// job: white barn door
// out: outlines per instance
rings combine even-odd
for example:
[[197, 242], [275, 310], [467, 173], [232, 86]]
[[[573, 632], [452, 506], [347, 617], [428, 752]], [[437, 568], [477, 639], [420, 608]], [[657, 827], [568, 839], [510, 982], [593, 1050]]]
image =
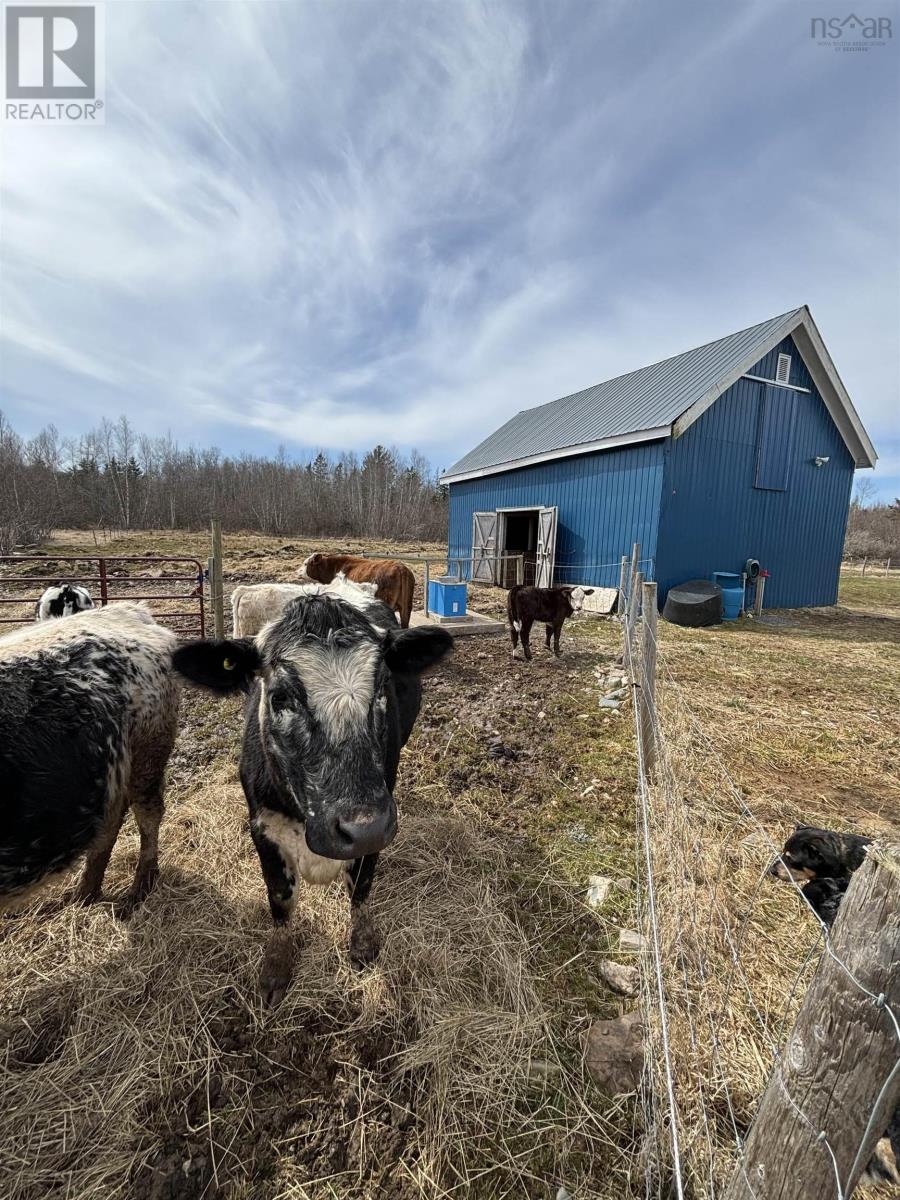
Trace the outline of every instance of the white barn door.
[[496, 583], [498, 513], [494, 512], [474, 512], [473, 517], [472, 560], [472, 581], [492, 584]]
[[555, 547], [556, 543], [558, 510], [556, 506], [540, 509], [538, 513], [538, 528], [536, 558], [536, 587], [547, 588], [552, 586], [555, 563]]

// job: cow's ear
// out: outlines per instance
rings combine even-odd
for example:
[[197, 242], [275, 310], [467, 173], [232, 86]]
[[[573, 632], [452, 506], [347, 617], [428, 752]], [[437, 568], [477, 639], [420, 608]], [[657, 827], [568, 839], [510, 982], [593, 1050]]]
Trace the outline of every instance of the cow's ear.
[[385, 639], [384, 652], [386, 664], [392, 672], [405, 675], [419, 675], [434, 666], [453, 650], [453, 639], [447, 630], [435, 626], [401, 630], [396, 632], [390, 631]]
[[593, 594], [595, 589], [591, 588], [586, 588], [588, 589], [583, 589], [583, 594], [586, 596], [591, 595]]
[[176, 671], [191, 683], [217, 692], [226, 693], [246, 689], [261, 666], [260, 656], [252, 637], [231, 640], [215, 641], [200, 640], [184, 644], [174, 651], [173, 664]]

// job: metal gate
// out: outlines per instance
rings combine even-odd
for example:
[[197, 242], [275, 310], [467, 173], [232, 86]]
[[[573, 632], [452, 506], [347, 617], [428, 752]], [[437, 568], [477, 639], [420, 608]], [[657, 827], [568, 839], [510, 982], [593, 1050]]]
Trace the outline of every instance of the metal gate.
[[[88, 586], [95, 604], [102, 606], [118, 601], [148, 601], [155, 620], [168, 626], [181, 636], [205, 636], [205, 603], [204, 572], [199, 560], [188, 557], [152, 556], [104, 556], [0, 555], [0, 586], [5, 594], [7, 585], [41, 585], [37, 593], [17, 596], [0, 595], [0, 606], [30, 606], [22, 616], [0, 616], [0, 625], [20, 625], [34, 620], [36, 605], [46, 587], [64, 582]], [[25, 574], [6, 574], [9, 565], [17, 566], [27, 562], [55, 565], [73, 564], [73, 569], [49, 575]], [[152, 569], [132, 574], [133, 564], [145, 564]], [[172, 572], [162, 569], [161, 563], [176, 567]], [[8, 611], [8, 607], [0, 607], [0, 612]], [[130, 564], [124, 570], [119, 564]]]

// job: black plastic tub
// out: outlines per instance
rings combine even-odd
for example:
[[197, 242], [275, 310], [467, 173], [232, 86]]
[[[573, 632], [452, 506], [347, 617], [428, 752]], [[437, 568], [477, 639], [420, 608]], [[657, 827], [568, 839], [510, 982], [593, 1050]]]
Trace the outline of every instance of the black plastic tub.
[[699, 579], [689, 581], [670, 589], [667, 596], [662, 615], [670, 623], [687, 627], [703, 627], [720, 623], [723, 618], [723, 607], [722, 590], [717, 584], [708, 580]]

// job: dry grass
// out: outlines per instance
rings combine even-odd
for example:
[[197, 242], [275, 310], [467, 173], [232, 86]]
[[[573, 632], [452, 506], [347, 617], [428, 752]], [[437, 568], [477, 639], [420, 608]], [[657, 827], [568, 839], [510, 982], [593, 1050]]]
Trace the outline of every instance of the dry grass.
[[[820, 612], [773, 614], [770, 621], [692, 631], [660, 624], [660, 720], [666, 748], [651, 805], [651, 828], [680, 1123], [690, 1186], [695, 1197], [714, 1195], [734, 1170], [735, 1140], [746, 1135], [778, 1049], [783, 1045], [816, 964], [821, 943], [818, 926], [794, 890], [767, 877], [767, 867], [797, 821], [876, 834], [900, 830], [900, 626], [898, 596], [884, 592], [877, 581], [852, 580], [844, 607]], [[652, 1025], [653, 1064], [660, 1067], [659, 1027]]]
[[[234, 767], [241, 724], [237, 704], [186, 693], [170, 777], [158, 887], [128, 924], [117, 920], [109, 903], [78, 910], [60, 903], [62, 892], [0, 922], [0, 1024], [4, 1029], [0, 1139], [4, 1200], [51, 1197], [170, 1200], [200, 1197], [365, 1200], [370, 1197], [547, 1197], [563, 1185], [580, 1200], [610, 1200], [627, 1194], [635, 1116], [631, 1100], [615, 1104], [597, 1093], [583, 1074], [580, 1039], [591, 1018], [619, 1011], [594, 974], [631, 902], [598, 916], [583, 905], [586, 875], [594, 869], [628, 872], [633, 778], [628, 729], [595, 710], [593, 670], [605, 633], [587, 625], [565, 640], [565, 658], [510, 666], [507, 642], [470, 638], [428, 683], [422, 716], [400, 766], [401, 833], [380, 864], [372, 902], [385, 947], [373, 972], [354, 975], [346, 959], [347, 903], [340, 890], [305, 890], [295, 927], [298, 971], [282, 1006], [270, 1013], [259, 1007], [257, 975], [270, 920]], [[225, 565], [233, 583], [239, 578], [290, 578], [307, 547], [228, 538]], [[126, 889], [138, 848], [130, 821], [113, 856], [104, 891], [111, 900]], [[107, 553], [200, 551], [200, 545], [171, 545], [161, 537], [106, 545]], [[510, 755], [493, 756], [490, 739], [499, 734]], [[518, 703], [504, 702], [511, 685]]]
[[[540, 953], [496, 888], [501, 847], [486, 831], [453, 815], [407, 818], [377, 880], [376, 914], [386, 944], [376, 969], [360, 976], [350, 972], [344, 952], [347, 906], [339, 890], [305, 889], [296, 933], [300, 947], [297, 977], [283, 1005], [271, 1014], [258, 1007], [256, 974], [268, 923], [258, 869], [246, 836], [243, 799], [230, 767], [178, 804], [166, 825], [166, 868], [152, 900], [126, 925], [114, 918], [111, 907], [34, 909], [5, 920], [0, 989], [16, 1011], [8, 1016], [0, 1138], [7, 1167], [4, 1195], [23, 1199], [41, 1196], [499, 1196], [544, 1195], [555, 1178], [584, 1195], [600, 1194], [591, 1181], [611, 1133], [588, 1101], [567, 1033], [543, 998], [533, 966]], [[132, 839], [109, 880], [109, 891], [125, 889]]]
[[[127, 925], [105, 904], [84, 911], [48, 903], [0, 922], [0, 1022], [6, 1027], [0, 1123], [0, 1190], [5, 1197], [273, 1200], [552, 1197], [562, 1184], [579, 1200], [617, 1200], [643, 1191], [640, 1111], [600, 1096], [583, 1076], [580, 1041], [590, 1020], [620, 1011], [597, 981], [596, 965], [613, 952], [618, 925], [633, 923], [632, 900], [622, 892], [597, 915], [582, 903], [589, 872], [630, 876], [634, 868], [633, 751], [627, 720], [597, 711], [594, 664], [618, 651], [619, 628], [595, 621], [566, 628], [563, 659], [510, 664], [504, 639], [465, 639], [450, 665], [429, 680], [422, 716], [400, 767], [401, 834], [381, 865], [372, 898], [385, 949], [373, 973], [353, 975], [345, 960], [346, 903], [338, 890], [305, 892], [297, 925], [298, 973], [282, 1007], [268, 1014], [259, 1008], [256, 977], [269, 922], [234, 766], [241, 724], [236, 705], [188, 695], [172, 765], [158, 889]], [[746, 1129], [772, 1060], [769, 1038], [781, 1036], [803, 989], [790, 990], [816, 932], [791, 891], [762, 877], [770, 852], [742, 801], [778, 844], [796, 820], [876, 831], [900, 824], [898, 616], [892, 580], [849, 579], [844, 608], [758, 625], [695, 632], [661, 626], [662, 655], [678, 688], [660, 688], [680, 805], [657, 803], [654, 836], [665, 928], [680, 1108], [696, 1195], [730, 1170], [735, 1128]], [[229, 534], [225, 544], [226, 582], [291, 579], [306, 553], [360, 546]], [[59, 535], [54, 552], [208, 554], [207, 535], [160, 533], [107, 538], [96, 550], [79, 534]], [[129, 830], [113, 856], [106, 894], [124, 892], [138, 848]], [[501, 611], [503, 593], [476, 587], [473, 604], [486, 614]], [[372, 553], [441, 553], [441, 547], [383, 545]]]

